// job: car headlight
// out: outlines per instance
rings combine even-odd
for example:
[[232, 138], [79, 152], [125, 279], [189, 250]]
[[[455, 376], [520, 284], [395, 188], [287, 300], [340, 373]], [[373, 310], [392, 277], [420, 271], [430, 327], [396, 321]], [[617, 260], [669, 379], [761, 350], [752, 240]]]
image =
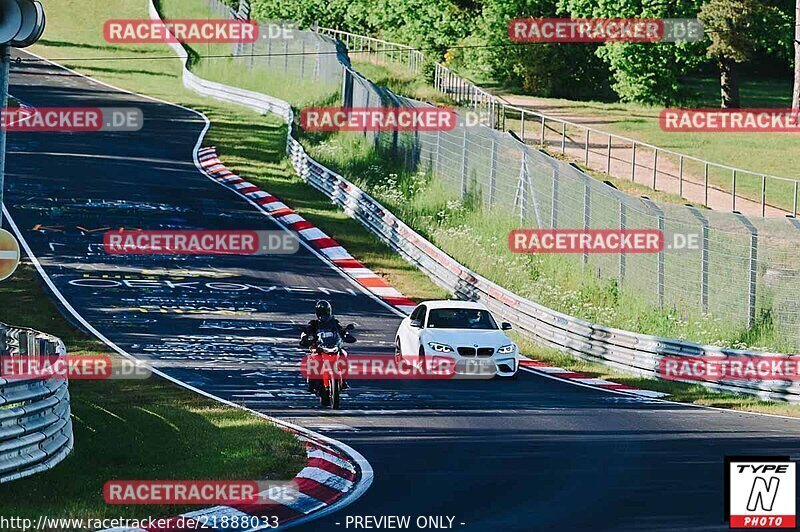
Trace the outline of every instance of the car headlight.
[[512, 344], [507, 345], [503, 346], [497, 350], [498, 355], [499, 354], [509, 354], [514, 352], [516, 348], [516, 345], [512, 343]]
[[449, 353], [454, 351], [449, 345], [432, 342], [428, 342], [428, 346], [436, 352], [445, 353]]

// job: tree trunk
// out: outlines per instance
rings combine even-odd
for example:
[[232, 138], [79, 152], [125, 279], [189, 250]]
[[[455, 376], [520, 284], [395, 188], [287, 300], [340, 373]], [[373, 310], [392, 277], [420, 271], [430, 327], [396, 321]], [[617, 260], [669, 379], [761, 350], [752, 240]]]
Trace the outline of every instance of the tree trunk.
[[722, 108], [740, 108], [740, 102], [738, 68], [738, 66], [735, 61], [723, 58], [719, 62], [720, 71]]
[[792, 102], [792, 108], [796, 109], [800, 108], [800, 0], [796, 0], [795, 36], [794, 49], [795, 53], [794, 60], [794, 84]]

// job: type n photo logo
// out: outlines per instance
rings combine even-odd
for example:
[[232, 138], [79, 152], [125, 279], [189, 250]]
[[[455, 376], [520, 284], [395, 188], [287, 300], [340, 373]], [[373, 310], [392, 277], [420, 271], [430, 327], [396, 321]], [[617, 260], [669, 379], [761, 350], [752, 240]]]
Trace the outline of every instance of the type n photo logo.
[[788, 457], [726, 457], [726, 472], [725, 476], [726, 494], [725, 518], [729, 520], [730, 528], [751, 528], [756, 529], [779, 528], [796, 528], [796, 464], [790, 461]]

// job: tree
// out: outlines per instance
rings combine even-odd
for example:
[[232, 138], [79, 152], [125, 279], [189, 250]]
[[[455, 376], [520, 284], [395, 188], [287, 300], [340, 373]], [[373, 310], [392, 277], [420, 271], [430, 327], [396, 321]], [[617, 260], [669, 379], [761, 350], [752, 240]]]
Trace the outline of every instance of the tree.
[[711, 0], [702, 7], [698, 17], [704, 25], [707, 33], [712, 40], [706, 55], [716, 61], [719, 67], [722, 108], [739, 108], [740, 104], [738, 65], [750, 59], [756, 52], [761, 34], [768, 30], [765, 23], [774, 15], [771, 8], [762, 4], [759, 0]]
[[[690, 72], [702, 63], [705, 42], [663, 42], [655, 43], [609, 42], [598, 47], [595, 53], [607, 63], [615, 79], [612, 87], [622, 101], [632, 101], [655, 105], [672, 105], [684, 101], [688, 95], [680, 82], [681, 77]], [[598, 1], [594, 0], [558, 0], [560, 11], [576, 18], [694, 18], [703, 0], [671, 0], [667, 1], [637, 0]]]
[[800, 108], [800, 0], [796, 0], [795, 19], [794, 46], [794, 84], [792, 102], [792, 109], [796, 109]]

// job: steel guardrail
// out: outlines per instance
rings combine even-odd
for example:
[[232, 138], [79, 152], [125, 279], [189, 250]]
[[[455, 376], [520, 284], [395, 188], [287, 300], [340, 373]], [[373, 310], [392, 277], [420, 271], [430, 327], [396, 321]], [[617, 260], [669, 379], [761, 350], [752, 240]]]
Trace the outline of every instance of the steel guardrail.
[[[292, 135], [293, 113], [290, 104], [269, 96], [229, 86], [219, 89], [220, 84], [203, 80], [188, 71], [184, 60], [184, 82], [188, 88], [199, 87], [204, 95], [228, 102], [239, 103], [246, 106], [263, 105], [260, 112], [277, 114], [288, 125], [287, 152], [296, 173], [312, 186], [325, 194], [336, 204], [404, 258], [429, 276], [434, 283], [461, 299], [480, 301], [501, 318], [512, 323], [524, 337], [540, 345], [551, 348], [634, 375], [657, 378], [660, 361], [665, 356], [693, 357], [706, 356], [730, 357], [735, 356], [767, 357], [765, 352], [730, 349], [637, 333], [591, 323], [548, 308], [513, 293], [468, 269], [413, 230], [366, 192], [342, 176], [315, 161]], [[800, 402], [800, 384], [792, 381], [710, 381], [686, 381], [698, 383], [717, 390], [756, 395], [763, 399]], [[173, 46], [183, 58], [187, 54], [178, 43]], [[159, 16], [151, 2], [151, 17]]]
[[[0, 483], [8, 482], [50, 469], [63, 460], [73, 450], [74, 440], [70, 415], [70, 398], [67, 379], [57, 377], [46, 379], [16, 379], [0, 371]], [[0, 323], [0, 355], [6, 363], [24, 359], [59, 356], [66, 356], [66, 350], [62, 341], [56, 337], [30, 329], [10, 327]]]

